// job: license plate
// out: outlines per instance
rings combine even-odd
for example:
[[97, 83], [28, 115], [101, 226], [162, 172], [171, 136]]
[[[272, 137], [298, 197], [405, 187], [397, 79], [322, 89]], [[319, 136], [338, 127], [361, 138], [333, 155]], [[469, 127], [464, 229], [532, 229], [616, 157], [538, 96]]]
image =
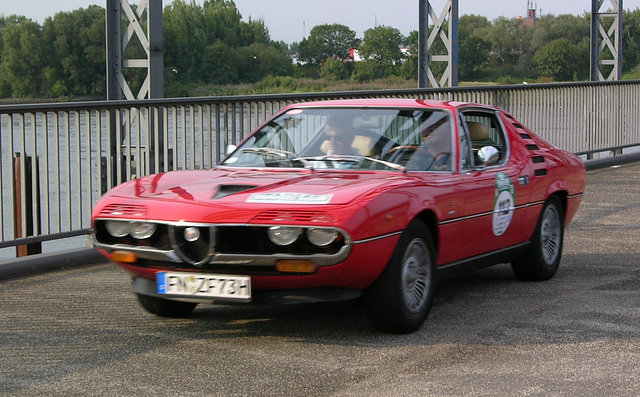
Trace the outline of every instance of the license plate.
[[243, 276], [178, 272], [160, 272], [156, 273], [157, 294], [205, 297], [229, 300], [234, 300], [247, 301], [251, 299], [251, 281], [249, 276]]

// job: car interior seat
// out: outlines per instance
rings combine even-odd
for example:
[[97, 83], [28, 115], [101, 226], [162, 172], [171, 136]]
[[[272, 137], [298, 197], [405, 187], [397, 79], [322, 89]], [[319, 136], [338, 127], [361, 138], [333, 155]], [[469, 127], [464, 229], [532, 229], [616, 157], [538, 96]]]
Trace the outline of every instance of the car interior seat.
[[483, 124], [476, 122], [467, 122], [470, 134], [471, 140], [474, 142], [490, 141], [490, 132], [487, 126]]

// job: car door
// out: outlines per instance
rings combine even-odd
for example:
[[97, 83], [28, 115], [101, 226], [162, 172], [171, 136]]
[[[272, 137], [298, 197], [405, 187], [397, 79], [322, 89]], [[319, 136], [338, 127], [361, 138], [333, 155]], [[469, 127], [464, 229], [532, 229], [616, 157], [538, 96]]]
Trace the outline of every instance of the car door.
[[[455, 260], [459, 260], [501, 250], [517, 244], [520, 239], [518, 228], [520, 214], [516, 209], [519, 203], [526, 203], [528, 199], [526, 188], [518, 183], [518, 177], [523, 175], [526, 162], [514, 161], [511, 155], [509, 140], [503, 124], [494, 109], [470, 108], [460, 111], [459, 129], [460, 139], [460, 172], [459, 176], [460, 202], [456, 228], [459, 234]], [[482, 158], [486, 151], [486, 146], [497, 149], [498, 159]]]

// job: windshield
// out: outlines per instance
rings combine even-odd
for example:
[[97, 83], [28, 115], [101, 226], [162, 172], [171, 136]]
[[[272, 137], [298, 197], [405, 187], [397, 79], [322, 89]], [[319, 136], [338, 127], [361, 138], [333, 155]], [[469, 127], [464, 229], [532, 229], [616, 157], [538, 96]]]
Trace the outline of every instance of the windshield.
[[450, 171], [451, 167], [452, 130], [449, 113], [443, 110], [384, 109], [368, 108], [307, 108], [301, 109], [292, 109], [276, 117], [256, 132], [239, 147], [222, 164], [237, 167], [262, 167], [364, 169], [379, 169], [421, 171]]

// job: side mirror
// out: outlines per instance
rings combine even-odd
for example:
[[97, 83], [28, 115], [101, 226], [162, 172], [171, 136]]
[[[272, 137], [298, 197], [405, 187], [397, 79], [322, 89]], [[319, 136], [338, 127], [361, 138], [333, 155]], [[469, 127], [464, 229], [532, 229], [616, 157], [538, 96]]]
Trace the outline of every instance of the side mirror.
[[483, 146], [478, 152], [478, 158], [482, 161], [484, 166], [491, 166], [497, 164], [501, 157], [500, 152], [498, 149], [492, 146]]
[[232, 144], [228, 144], [230, 145], [227, 145], [225, 153], [227, 156], [234, 152], [237, 148], [237, 146]]

